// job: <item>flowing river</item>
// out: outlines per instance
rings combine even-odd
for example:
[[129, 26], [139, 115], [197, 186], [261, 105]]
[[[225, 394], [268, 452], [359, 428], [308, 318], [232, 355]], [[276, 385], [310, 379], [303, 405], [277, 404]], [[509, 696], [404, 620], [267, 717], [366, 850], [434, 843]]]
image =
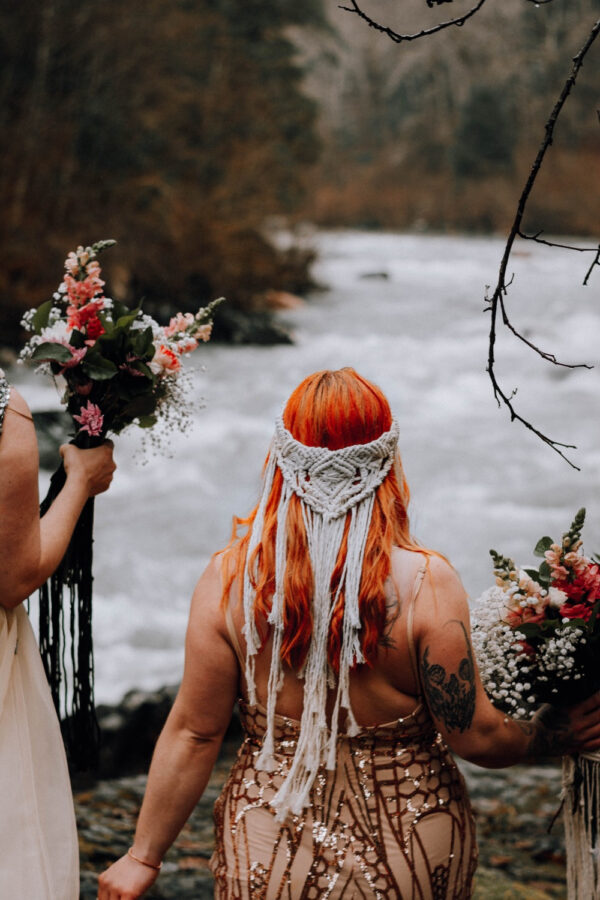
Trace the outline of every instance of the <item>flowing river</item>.
[[[600, 550], [600, 370], [555, 368], [513, 338], [501, 337], [497, 345], [498, 373], [507, 392], [517, 389], [517, 408], [551, 437], [578, 445], [569, 455], [582, 471], [575, 470], [496, 406], [486, 372], [488, 317], [483, 311], [486, 285], [494, 285], [504, 241], [494, 238], [431, 236], [346, 231], [317, 233], [312, 239], [320, 254], [313, 275], [327, 290], [315, 292], [301, 308], [281, 315], [293, 331], [295, 344], [270, 347], [209, 345], [193, 354], [189, 364], [206, 368], [194, 374], [195, 389], [206, 405], [195, 413], [193, 431], [171, 436], [169, 455], [151, 456], [140, 465], [140, 433], [132, 431], [117, 440], [116, 456], [119, 467], [112, 489], [96, 503], [94, 612], [97, 700], [115, 703], [132, 686], [150, 689], [180, 680], [189, 596], [211, 553], [228, 542], [232, 513], [246, 514], [258, 496], [261, 466], [271, 437], [273, 420], [296, 383], [313, 370], [351, 365], [383, 388], [400, 423], [402, 459], [412, 494], [412, 531], [421, 542], [446, 554], [457, 567], [470, 594], [475, 597], [492, 582], [490, 546], [524, 564], [533, 563], [532, 547], [543, 534], [560, 538], [581, 505], [589, 510], [584, 536], [587, 553]], [[526, 244], [512, 260], [508, 307], [517, 328], [563, 361], [597, 363], [600, 331], [599, 272], [594, 272], [587, 287], [581, 286], [590, 256]], [[59, 407], [55, 391], [30, 373], [19, 377], [33, 409]]]

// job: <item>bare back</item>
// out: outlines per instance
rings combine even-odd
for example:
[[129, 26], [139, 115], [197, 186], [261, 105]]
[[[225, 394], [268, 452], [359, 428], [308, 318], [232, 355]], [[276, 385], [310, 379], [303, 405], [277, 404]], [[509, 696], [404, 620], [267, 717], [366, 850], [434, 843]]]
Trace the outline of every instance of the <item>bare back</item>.
[[[430, 591], [425, 577], [428, 557], [421, 553], [394, 548], [392, 552], [392, 571], [387, 583], [386, 597], [387, 613], [386, 629], [381, 639], [378, 657], [373, 666], [362, 665], [350, 673], [350, 694], [354, 713], [359, 725], [370, 726], [384, 723], [409, 715], [419, 704], [420, 693], [416, 649], [413, 634], [413, 623], [416, 600], [420, 606], [429, 604]], [[244, 677], [245, 643], [242, 630], [244, 624], [238, 584], [234, 581], [226, 614], [228, 638], [240, 664], [241, 694], [247, 699]], [[304, 683], [292, 668], [284, 668], [284, 683], [278, 695], [276, 713], [299, 720], [302, 714]], [[259, 702], [265, 706], [271, 659], [271, 639], [257, 656], [255, 676]], [[333, 708], [333, 695], [329, 703]]]

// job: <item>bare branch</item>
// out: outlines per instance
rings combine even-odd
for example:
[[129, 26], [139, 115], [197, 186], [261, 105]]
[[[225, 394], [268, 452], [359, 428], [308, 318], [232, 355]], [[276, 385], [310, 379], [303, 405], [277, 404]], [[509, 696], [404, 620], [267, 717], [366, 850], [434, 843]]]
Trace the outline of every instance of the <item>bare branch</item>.
[[[561, 111], [573, 87], [586, 55], [600, 31], [600, 19], [594, 25], [585, 43], [573, 60], [571, 72], [545, 125], [545, 135], [518, 203], [517, 212], [506, 243], [500, 266], [498, 281], [492, 297], [488, 299], [491, 319], [487, 370], [491, 381], [495, 398], [499, 403], [504, 403], [510, 413], [511, 421], [518, 420], [567, 461], [574, 468], [578, 468], [566, 456], [560, 448], [569, 448], [573, 446], [564, 444], [548, 437], [517, 413], [511, 399], [502, 391], [495, 374], [495, 345], [497, 334], [497, 323], [498, 307], [502, 310], [504, 324], [515, 334], [515, 331], [507, 320], [504, 305], [504, 298], [507, 292], [506, 273], [508, 263], [515, 239], [521, 233], [521, 224], [527, 203], [547, 151], [552, 144], [555, 126]], [[542, 355], [538, 348], [533, 346], [536, 351]], [[523, 340], [522, 335], [516, 335]]]
[[590, 277], [593, 270], [596, 265], [600, 265], [600, 245], [599, 245], [594, 259], [591, 264], [584, 279], [583, 284], [585, 286], [587, 286]]
[[[505, 308], [504, 297], [501, 297], [500, 301], [503, 323], [512, 334], [518, 339], [524, 343], [532, 350], [545, 360], [557, 366], [571, 369], [580, 368], [593, 369], [595, 366], [584, 363], [576, 363], [570, 364], [559, 361], [554, 354], [544, 351], [522, 334], [511, 322]], [[506, 288], [509, 286], [513, 279], [511, 277], [511, 282], [507, 283]], [[489, 298], [486, 298], [488, 303], [490, 302]]]
[[599, 263], [600, 245], [598, 249], [595, 247], [584, 247], [556, 242], [541, 238], [542, 230], [532, 235], [527, 234], [519, 230], [516, 235], [525, 240], [530, 240], [543, 245], [553, 248], [572, 250], [579, 252], [591, 252], [596, 254], [595, 258], [588, 270], [583, 281], [583, 285], [586, 286], [594, 268]]
[[[396, 43], [413, 41], [419, 38], [431, 35], [451, 26], [461, 26], [481, 9], [487, 0], [478, 0], [477, 4], [465, 14], [412, 34], [402, 34], [394, 30], [375, 21], [360, 8], [356, 0], [349, 0], [352, 6], [346, 6], [340, 5], [339, 8], [358, 15], [362, 19], [371, 27], [387, 36]], [[443, 0], [443, 2], [451, 2], [451, 0]]]
[[516, 235], [525, 240], [530, 240], [549, 247], [573, 250], [580, 252], [596, 252], [596, 247], [584, 247], [556, 242], [541, 238], [542, 230], [534, 234], [528, 234], [519, 230]]

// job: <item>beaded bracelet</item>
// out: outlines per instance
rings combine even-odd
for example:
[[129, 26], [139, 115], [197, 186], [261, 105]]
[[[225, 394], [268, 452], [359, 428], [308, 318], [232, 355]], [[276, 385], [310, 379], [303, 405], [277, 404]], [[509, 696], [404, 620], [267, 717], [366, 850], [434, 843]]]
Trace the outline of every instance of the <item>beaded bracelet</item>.
[[162, 867], [162, 862], [158, 864], [153, 864], [134, 855], [132, 848], [128, 848], [127, 854], [134, 860], [139, 863], [157, 871], [160, 871]]

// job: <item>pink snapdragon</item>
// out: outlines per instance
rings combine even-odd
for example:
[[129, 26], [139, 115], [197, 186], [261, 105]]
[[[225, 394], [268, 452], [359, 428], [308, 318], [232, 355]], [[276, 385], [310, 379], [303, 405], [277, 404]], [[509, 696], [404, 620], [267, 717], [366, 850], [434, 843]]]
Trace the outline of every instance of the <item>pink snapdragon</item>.
[[81, 432], [86, 432], [91, 436], [101, 436], [104, 418], [101, 409], [95, 404], [88, 400], [87, 405], [80, 410], [80, 415], [73, 415], [73, 419], [79, 423]]
[[551, 546], [544, 554], [545, 559], [550, 567], [553, 580], [565, 578], [569, 575], [567, 568], [562, 564], [563, 560], [563, 548], [557, 544], [552, 544]]
[[163, 333], [166, 339], [177, 333], [187, 331], [194, 323], [195, 319], [193, 313], [182, 313], [180, 312], [170, 319], [169, 325], [163, 329]]
[[209, 322], [202, 325], [197, 328], [193, 333], [194, 338], [201, 341], [206, 342], [210, 339], [212, 332], [212, 322]]
[[71, 305], [77, 307], [85, 304], [102, 291], [105, 282], [99, 278], [100, 267], [92, 268], [92, 274], [87, 275], [85, 279], [80, 281], [75, 279], [71, 274], [67, 273], [63, 279], [68, 297]]

